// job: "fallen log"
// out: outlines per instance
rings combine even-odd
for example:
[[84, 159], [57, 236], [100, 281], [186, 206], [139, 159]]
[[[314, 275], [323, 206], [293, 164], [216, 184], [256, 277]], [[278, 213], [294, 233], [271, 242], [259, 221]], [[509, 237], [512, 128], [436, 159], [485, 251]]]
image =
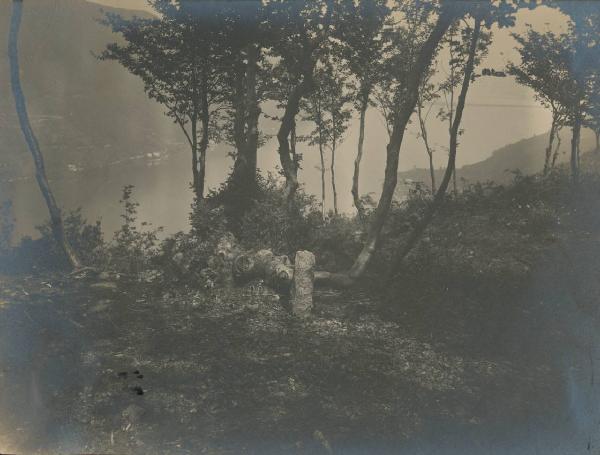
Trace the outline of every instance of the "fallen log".
[[236, 281], [241, 282], [250, 281], [254, 279], [262, 279], [270, 287], [278, 291], [285, 292], [289, 292], [294, 278], [294, 267], [288, 257], [283, 255], [279, 256], [275, 255], [272, 251], [266, 249], [255, 252], [245, 252], [238, 255], [234, 258], [232, 265], [232, 273]]
[[352, 286], [355, 281], [350, 275], [343, 273], [335, 273], [323, 271], [315, 271], [315, 255], [308, 251], [300, 251], [296, 252], [293, 264], [288, 256], [278, 255], [267, 249], [256, 251], [242, 251], [236, 243], [234, 237], [230, 234], [223, 237], [217, 246], [214, 261], [210, 264], [221, 274], [225, 274], [221, 278], [225, 283], [236, 284], [246, 283], [255, 280], [263, 280], [266, 285], [281, 294], [289, 296], [293, 313], [300, 317], [305, 317], [309, 315], [313, 307], [313, 292], [315, 286], [329, 286], [344, 288]]

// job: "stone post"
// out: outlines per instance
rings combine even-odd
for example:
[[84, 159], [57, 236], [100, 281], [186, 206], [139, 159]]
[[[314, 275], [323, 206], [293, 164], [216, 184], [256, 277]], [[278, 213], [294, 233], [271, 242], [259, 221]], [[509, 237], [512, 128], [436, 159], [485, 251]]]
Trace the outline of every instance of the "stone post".
[[295, 257], [294, 272], [291, 293], [292, 312], [298, 317], [305, 318], [309, 316], [313, 307], [313, 291], [314, 279], [315, 257], [313, 253], [308, 251], [297, 251]]

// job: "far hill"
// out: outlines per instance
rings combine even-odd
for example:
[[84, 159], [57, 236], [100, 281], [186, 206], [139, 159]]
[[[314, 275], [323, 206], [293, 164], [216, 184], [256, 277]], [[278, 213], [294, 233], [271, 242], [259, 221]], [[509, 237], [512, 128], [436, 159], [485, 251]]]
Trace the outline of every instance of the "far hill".
[[[99, 61], [96, 57], [109, 43], [120, 38], [99, 22], [105, 12], [115, 12], [127, 17], [151, 17], [143, 12], [105, 7], [82, 0], [44, 0], [25, 3], [19, 43], [22, 82], [33, 127], [41, 145], [50, 182], [60, 205], [66, 209], [85, 207], [85, 213], [91, 220], [101, 216], [109, 232], [117, 228], [120, 222], [118, 202], [122, 185], [132, 184], [136, 185], [135, 196], [142, 204], [141, 218], [151, 218], [158, 225], [176, 219], [172, 229], [181, 229], [187, 225], [187, 212], [192, 198], [188, 183], [191, 179], [190, 154], [178, 127], [164, 117], [162, 107], [145, 96], [141, 81], [114, 62]], [[6, 50], [3, 44], [0, 53], [0, 201], [12, 200], [17, 235], [36, 235], [35, 226], [47, 219], [47, 211], [35, 181], [31, 157], [19, 128], [9, 81], [9, 68]], [[212, 161], [209, 183], [213, 185], [221, 180], [228, 170], [230, 159], [224, 149], [213, 147], [209, 152]], [[0, 1], [0, 36], [7, 37], [11, 13], [11, 1]]]
[[[510, 144], [494, 151], [488, 159], [458, 168], [457, 173], [457, 181], [459, 188], [465, 183], [493, 181], [497, 183], [507, 183], [513, 178], [515, 170], [525, 174], [531, 174], [539, 172], [543, 169], [544, 157], [548, 139], [548, 134], [542, 134]], [[409, 185], [413, 182], [421, 182], [429, 186], [430, 182], [430, 176], [429, 169], [415, 168], [409, 171], [399, 172], [398, 177], [399, 183], [397, 193], [401, 195], [405, 194]], [[559, 162], [567, 162], [570, 151], [570, 130], [566, 127], [561, 133], [561, 144], [559, 158]], [[581, 149], [582, 153], [595, 149], [595, 139], [593, 133], [588, 130], [583, 130], [581, 140]], [[444, 169], [436, 169], [436, 182], [440, 182], [443, 176]], [[457, 153], [460, 154], [460, 147]]]

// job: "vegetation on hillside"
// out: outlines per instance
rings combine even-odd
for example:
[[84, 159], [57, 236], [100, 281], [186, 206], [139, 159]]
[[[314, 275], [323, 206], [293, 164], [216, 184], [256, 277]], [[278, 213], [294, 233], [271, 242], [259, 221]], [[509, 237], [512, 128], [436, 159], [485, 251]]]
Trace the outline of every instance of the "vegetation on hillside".
[[[569, 30], [563, 34], [529, 32], [515, 38], [522, 61], [509, 67], [518, 82], [530, 86], [553, 113], [551, 133], [540, 161], [541, 173], [515, 174], [511, 182], [457, 183], [455, 167], [470, 87], [482, 76], [476, 71], [493, 40], [494, 27], [512, 27], [519, 8], [536, 6], [536, 1], [487, 2], [359, 0], [353, 7], [340, 0], [235, 2], [150, 1], [159, 15], [152, 18], [127, 18], [108, 13], [103, 23], [121, 36], [100, 58], [114, 60], [143, 81], [147, 95], [161, 105], [189, 144], [193, 200], [189, 230], [168, 235], [141, 219], [134, 186], [126, 185], [121, 193], [121, 226], [114, 234], [85, 219], [81, 210], [63, 213], [55, 201], [21, 87], [17, 44], [21, 11], [30, 3], [14, 0], [10, 42], [11, 69], [16, 107], [50, 216], [37, 238], [10, 244], [14, 222], [9, 201], [0, 210], [0, 313], [0, 341], [26, 355], [8, 356], [9, 393], [0, 395], [0, 406], [27, 392], [17, 377], [28, 361], [42, 356], [60, 372], [65, 387], [34, 383], [30, 389], [47, 391], [48, 417], [84, 434], [87, 450], [112, 451], [115, 445], [130, 452], [193, 453], [334, 453], [364, 446], [386, 453], [438, 426], [468, 431], [483, 424], [526, 422], [533, 416], [551, 424], [582, 404], [564, 391], [583, 387], [566, 363], [581, 364], [589, 349], [593, 386], [593, 337], [583, 340], [577, 327], [598, 324], [597, 243], [600, 236], [600, 150], [581, 153], [581, 128], [597, 129], [600, 72], [590, 64], [600, 55], [600, 13], [551, 4], [569, 15]], [[428, 129], [422, 109], [439, 96], [447, 100], [437, 117], [448, 125], [448, 160], [441, 175], [429, 168], [430, 186], [413, 181], [405, 198], [397, 198], [399, 160], [406, 128], [416, 112], [424, 140]], [[382, 115], [389, 134], [381, 195], [376, 202], [360, 195], [359, 181], [366, 111], [374, 106]], [[233, 147], [231, 173], [217, 190], [206, 191], [206, 153], [220, 143]], [[352, 193], [358, 214], [342, 214], [337, 208], [336, 158], [355, 161]], [[321, 153], [321, 197], [306, 193], [298, 181], [308, 144]], [[270, 138], [277, 141], [280, 164], [277, 175], [263, 175], [257, 165], [259, 149]], [[362, 119], [356, 157], [336, 155], [354, 113]], [[309, 304], [302, 318], [294, 311], [299, 285], [289, 278], [304, 278]], [[571, 134], [568, 165], [557, 159], [559, 132], [569, 127]], [[324, 210], [326, 179], [335, 202], [331, 213]], [[305, 270], [290, 260], [301, 251], [311, 257]], [[278, 124], [274, 138], [261, 128], [266, 117]], [[435, 78], [438, 62], [446, 62], [451, 71], [440, 80]], [[252, 258], [261, 255], [282, 267], [272, 269]], [[308, 137], [298, 135], [300, 121], [312, 124]], [[15, 416], [31, 425], [25, 406]], [[12, 323], [28, 341], [13, 335]], [[17, 447], [39, 450], [20, 440]]]

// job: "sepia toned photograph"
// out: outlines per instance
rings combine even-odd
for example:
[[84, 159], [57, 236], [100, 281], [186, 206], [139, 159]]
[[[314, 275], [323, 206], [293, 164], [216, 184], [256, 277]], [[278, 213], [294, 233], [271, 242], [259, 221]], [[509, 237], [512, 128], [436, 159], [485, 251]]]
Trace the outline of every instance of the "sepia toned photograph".
[[0, 455], [600, 455], [600, 1], [578, 0], [0, 0]]

